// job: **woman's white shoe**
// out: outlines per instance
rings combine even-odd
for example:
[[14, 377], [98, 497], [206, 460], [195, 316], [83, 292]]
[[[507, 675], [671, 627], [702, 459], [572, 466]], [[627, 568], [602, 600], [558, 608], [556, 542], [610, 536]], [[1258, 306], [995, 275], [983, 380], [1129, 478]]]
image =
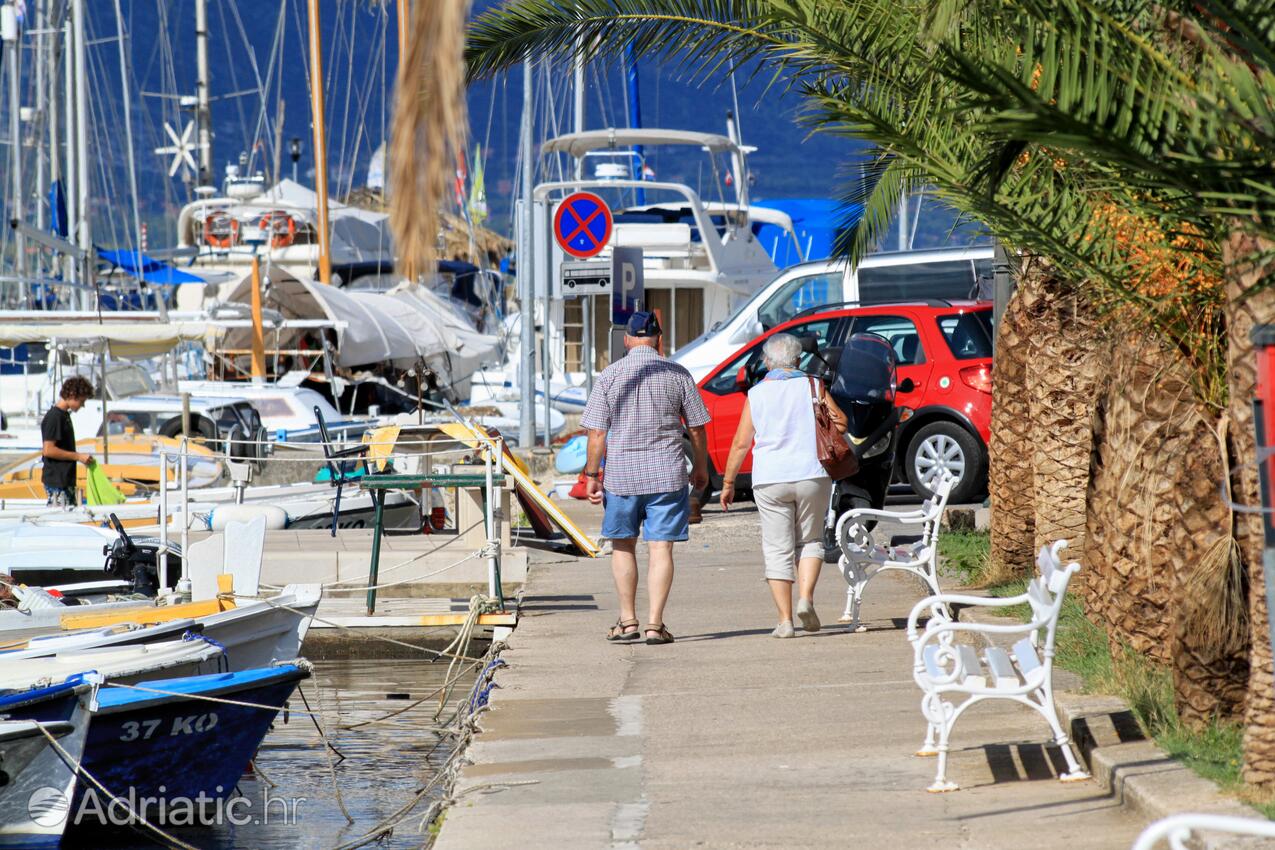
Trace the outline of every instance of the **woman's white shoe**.
[[810, 632], [818, 632], [821, 627], [821, 623], [817, 614], [811, 601], [804, 599], [800, 599], [797, 606], [796, 613], [802, 625], [803, 630]]
[[795, 633], [794, 628], [791, 622], [786, 621], [779, 624], [772, 632], [772, 637], [777, 638], [792, 638]]

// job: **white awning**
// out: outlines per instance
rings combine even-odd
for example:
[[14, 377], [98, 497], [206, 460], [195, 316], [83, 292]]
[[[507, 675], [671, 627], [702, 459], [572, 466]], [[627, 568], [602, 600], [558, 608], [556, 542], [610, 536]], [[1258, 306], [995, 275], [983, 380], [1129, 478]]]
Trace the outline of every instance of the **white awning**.
[[688, 145], [706, 148], [713, 153], [729, 152], [738, 148], [728, 137], [717, 134], [653, 128], [611, 128], [564, 135], [546, 141], [542, 147], [542, 153], [567, 153], [575, 157], [582, 157], [590, 150], [627, 148], [637, 145]]
[[147, 357], [166, 352], [182, 342], [203, 341], [214, 328], [205, 322], [134, 322], [116, 321], [102, 323], [66, 321], [49, 322], [0, 323], [0, 346], [11, 347], [24, 343], [37, 342], [47, 343], [55, 339], [60, 344], [101, 350], [105, 345], [112, 355], [129, 358]]

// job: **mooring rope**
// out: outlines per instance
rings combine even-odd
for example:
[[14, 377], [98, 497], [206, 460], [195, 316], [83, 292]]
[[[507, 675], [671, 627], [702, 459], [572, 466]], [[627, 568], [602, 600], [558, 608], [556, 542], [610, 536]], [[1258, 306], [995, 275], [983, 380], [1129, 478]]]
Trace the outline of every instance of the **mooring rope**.
[[[134, 810], [128, 800], [117, 796], [108, 789], [77, 760], [69, 754], [43, 724], [36, 725], [63, 761], [78, 775], [86, 779], [96, 788], [110, 798], [111, 805], [123, 803], [128, 813], [140, 824], [153, 832], [171, 846], [185, 850], [198, 850], [200, 849], [182, 841], [149, 821]], [[69, 808], [72, 800], [68, 800], [68, 818], [72, 817]]]

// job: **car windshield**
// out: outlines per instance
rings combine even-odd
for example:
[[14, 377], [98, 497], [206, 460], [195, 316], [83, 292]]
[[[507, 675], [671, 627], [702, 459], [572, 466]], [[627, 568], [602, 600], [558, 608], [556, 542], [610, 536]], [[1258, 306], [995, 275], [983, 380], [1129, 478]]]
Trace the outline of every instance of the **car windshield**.
[[992, 338], [993, 336], [991, 310], [980, 310], [942, 316], [937, 319], [938, 325], [953, 356], [959, 360], [990, 358], [993, 354]]

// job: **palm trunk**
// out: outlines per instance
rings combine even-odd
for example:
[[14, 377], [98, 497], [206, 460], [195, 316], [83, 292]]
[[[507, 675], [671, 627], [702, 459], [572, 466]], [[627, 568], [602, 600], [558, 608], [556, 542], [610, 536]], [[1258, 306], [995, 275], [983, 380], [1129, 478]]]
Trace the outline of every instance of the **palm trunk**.
[[[1223, 243], [1223, 257], [1227, 290], [1228, 380], [1232, 482], [1233, 500], [1242, 505], [1260, 505], [1256, 463], [1257, 458], [1252, 407], [1256, 386], [1256, 356], [1249, 336], [1255, 325], [1275, 320], [1275, 291], [1267, 289], [1247, 298], [1243, 297], [1274, 271], [1272, 264], [1257, 267], [1248, 259], [1271, 249], [1272, 244], [1237, 230]], [[1275, 677], [1268, 626], [1263, 567], [1262, 522], [1257, 514], [1238, 514], [1235, 534], [1249, 581], [1249, 610], [1252, 632], [1248, 697], [1245, 724], [1243, 776], [1247, 782], [1262, 786], [1275, 786]]]
[[1203, 413], [1192, 394], [1189, 368], [1178, 356], [1129, 325], [1111, 351], [1095, 436], [1088, 516], [1087, 613], [1107, 629], [1113, 653], [1122, 653], [1125, 647], [1172, 667], [1179, 716], [1196, 727], [1215, 717], [1233, 717], [1243, 707], [1247, 674], [1247, 635], [1233, 628], [1216, 628], [1219, 604], [1209, 588], [1229, 589], [1231, 513], [1216, 483], [1223, 477], [1224, 463], [1213, 417]]
[[1033, 300], [1033, 342], [1026, 376], [1032, 432], [1031, 446], [1035, 496], [1034, 515], [1034, 548], [1038, 550], [1060, 539], [1069, 541], [1068, 558], [1086, 564], [1086, 507], [1091, 461], [1094, 409], [1102, 376], [1108, 365], [1108, 350], [1097, 312], [1084, 296], [1082, 285], [1056, 279], [1045, 282]]
[[1027, 382], [1027, 368], [1034, 331], [1027, 303], [1034, 299], [1038, 281], [1025, 273], [1005, 310], [997, 332], [989, 456], [988, 488], [991, 506], [990, 561], [988, 576], [990, 580], [1022, 575], [1033, 562], [1035, 526], [1034, 484], [1031, 451], [1033, 432]]

